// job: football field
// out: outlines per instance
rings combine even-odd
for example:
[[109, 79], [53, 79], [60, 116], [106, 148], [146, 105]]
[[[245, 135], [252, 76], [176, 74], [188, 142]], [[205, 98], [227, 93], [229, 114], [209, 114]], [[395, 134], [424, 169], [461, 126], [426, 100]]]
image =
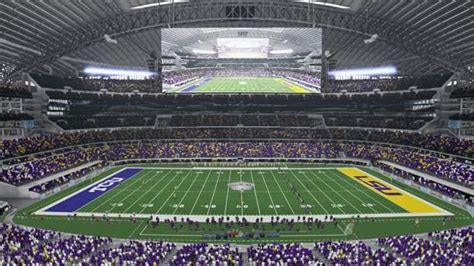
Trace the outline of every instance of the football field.
[[316, 92], [311, 90], [283, 78], [275, 77], [214, 77], [186, 86], [178, 92], [184, 93], [307, 93]]
[[148, 218], [152, 215], [162, 218], [181, 217], [202, 221], [210, 216], [241, 216], [250, 220], [260, 217], [281, 216], [290, 218], [305, 215], [320, 217], [330, 215], [340, 218], [350, 218], [359, 215], [365, 217], [401, 217], [439, 215], [448, 215], [449, 213], [392, 185], [353, 167], [331, 168], [274, 168], [270, 167], [254, 168], [215, 168], [211, 167], [177, 168], [158, 167], [156, 168], [126, 168], [91, 185], [40, 210], [37, 214], [58, 215], [65, 215], [73, 213], [79, 216], [101, 216], [105, 214], [111, 217], [122, 216], [127, 217], [132, 215], [139, 218]]

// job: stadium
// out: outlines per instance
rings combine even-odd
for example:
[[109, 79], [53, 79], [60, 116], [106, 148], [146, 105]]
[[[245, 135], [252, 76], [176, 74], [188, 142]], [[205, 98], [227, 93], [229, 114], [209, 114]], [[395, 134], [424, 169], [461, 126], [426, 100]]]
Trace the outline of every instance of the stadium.
[[474, 265], [474, 10], [472, 1], [320, 0], [139, 0], [25, 1], [5, 0], [0, 3], [0, 165], [0, 265]]

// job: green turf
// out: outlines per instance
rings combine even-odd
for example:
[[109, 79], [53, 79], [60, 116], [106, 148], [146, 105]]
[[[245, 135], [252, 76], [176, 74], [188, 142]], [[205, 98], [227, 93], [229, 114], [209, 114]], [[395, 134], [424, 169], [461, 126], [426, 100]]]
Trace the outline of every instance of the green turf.
[[[276, 78], [264, 77], [217, 77], [211, 79], [205, 83], [192, 90], [191, 92], [196, 93], [302, 93], [292, 89], [287, 83], [279, 82]], [[309, 92], [306, 89], [305, 92]]]
[[[100, 213], [197, 215], [292, 215], [396, 213], [406, 212], [403, 209], [371, 191], [362, 185], [350, 179], [335, 169], [277, 171], [279, 170], [191, 170], [168, 170], [146, 169], [133, 178], [82, 208], [77, 212]], [[234, 182], [248, 182], [255, 185], [254, 189], [243, 192], [230, 189], [228, 185]], [[300, 201], [295, 192], [290, 189], [290, 183], [298, 191], [304, 202]]]
[[[289, 189], [282, 172], [276, 170], [242, 169], [242, 176], [239, 170], [195, 170], [186, 165], [182, 165], [180, 170], [147, 169], [84, 207], [80, 211], [132, 213], [143, 213], [213, 215], [277, 215], [295, 214], [302, 215], [332, 213], [377, 213], [404, 212], [399, 207], [338, 172], [330, 169], [290, 169], [287, 175], [289, 180], [305, 200], [312, 208], [301, 208], [301, 204], [295, 195]], [[412, 187], [386, 177], [367, 168], [361, 168], [370, 173], [455, 214], [455, 216], [443, 222], [443, 217], [422, 217], [420, 227], [414, 227], [414, 218], [398, 217], [367, 219], [341, 219], [337, 225], [326, 223], [324, 229], [306, 226], [297, 222], [293, 228], [283, 225], [272, 226], [268, 224], [244, 227], [237, 225], [209, 225], [201, 223], [199, 228], [179, 223], [174, 227], [163, 223], [156, 227], [149, 225], [147, 219], [139, 219], [134, 222], [126, 218], [116, 218], [106, 221], [100, 217], [94, 219], [77, 217], [39, 217], [30, 214], [85, 186], [89, 185], [91, 181], [86, 181], [76, 186], [40, 201], [18, 212], [14, 221], [21, 224], [66, 232], [139, 239], [159, 239], [171, 241], [203, 241], [202, 235], [228, 231], [231, 228], [246, 232], [258, 230], [279, 232], [281, 236], [277, 239], [252, 239], [248, 240], [240, 238], [222, 241], [229, 242], [246, 243], [264, 241], [310, 241], [330, 239], [356, 239], [424, 232], [470, 225], [474, 220], [465, 210], [419, 191]], [[244, 192], [227, 190], [229, 182], [245, 181], [255, 184], [255, 189]], [[355, 222], [354, 234], [344, 235], [341, 230], [350, 222]], [[115, 168], [95, 177], [93, 182], [121, 169]], [[172, 196], [175, 185], [177, 189], [177, 199]], [[321, 166], [313, 165], [313, 167], [334, 167], [327, 165]], [[243, 199], [244, 208], [239, 207]], [[369, 208], [367, 203], [375, 204]]]

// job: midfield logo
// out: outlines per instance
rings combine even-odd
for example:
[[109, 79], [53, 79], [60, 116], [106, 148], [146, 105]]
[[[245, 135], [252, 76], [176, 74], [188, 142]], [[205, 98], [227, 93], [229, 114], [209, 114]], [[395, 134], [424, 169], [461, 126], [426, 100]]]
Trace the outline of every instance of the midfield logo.
[[113, 177], [105, 181], [90, 189], [89, 192], [92, 193], [99, 191], [103, 192], [107, 191], [110, 187], [114, 186], [124, 180], [124, 178], [117, 177]]

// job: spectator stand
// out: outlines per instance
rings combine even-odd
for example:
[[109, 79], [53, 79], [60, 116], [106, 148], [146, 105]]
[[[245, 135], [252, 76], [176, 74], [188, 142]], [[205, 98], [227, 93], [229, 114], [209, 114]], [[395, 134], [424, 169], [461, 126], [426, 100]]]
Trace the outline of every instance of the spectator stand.
[[[454, 204], [463, 208], [469, 211], [474, 216], [474, 205], [472, 201], [474, 196], [473, 189], [469, 188], [435, 177], [431, 175], [392, 163], [384, 161], [379, 161], [377, 166], [373, 166], [369, 167], [376, 171], [381, 172], [385, 175], [390, 177], [407, 185], [415, 188], [423, 192], [434, 196], [440, 198], [449, 203]], [[466, 194], [468, 198], [464, 199], [454, 198], [434, 189], [417, 183], [412, 180], [403, 178], [398, 175], [396, 175], [379, 164], [384, 164], [405, 172], [415, 176], [430, 180], [438, 184], [441, 184], [455, 191], [459, 191]]]

